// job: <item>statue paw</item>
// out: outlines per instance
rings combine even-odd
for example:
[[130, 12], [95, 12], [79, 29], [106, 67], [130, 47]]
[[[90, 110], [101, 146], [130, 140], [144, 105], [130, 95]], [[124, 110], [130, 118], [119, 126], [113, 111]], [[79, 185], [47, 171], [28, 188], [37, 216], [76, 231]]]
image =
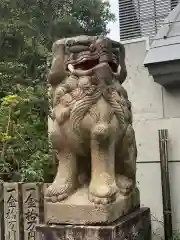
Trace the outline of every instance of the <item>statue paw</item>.
[[119, 188], [120, 193], [124, 195], [127, 195], [133, 190], [134, 184], [133, 180], [126, 177], [127, 176], [122, 175], [118, 175], [116, 181], [117, 181], [117, 185]]
[[53, 183], [52, 185], [48, 187], [46, 192], [45, 197], [46, 201], [55, 203], [56, 202], [62, 201], [63, 200], [69, 197], [69, 195], [73, 192], [74, 188], [73, 184], [71, 183], [72, 184], [67, 184], [67, 183], [63, 185], [61, 185], [58, 181], [57, 183]]
[[67, 107], [63, 107], [62, 106], [61, 111], [58, 112], [58, 110], [55, 115], [56, 120], [60, 126], [62, 124], [69, 118], [70, 114], [70, 109]]
[[116, 199], [117, 188], [115, 183], [109, 184], [100, 184], [100, 185], [96, 183], [91, 183], [89, 193], [89, 199], [90, 201], [95, 203], [96, 204], [107, 204], [115, 201]]
[[104, 205], [114, 202], [116, 198], [116, 194], [112, 195], [114, 196], [104, 197], [105, 198], [98, 197], [94, 195], [91, 193], [89, 193], [89, 201], [95, 203], [95, 204]]

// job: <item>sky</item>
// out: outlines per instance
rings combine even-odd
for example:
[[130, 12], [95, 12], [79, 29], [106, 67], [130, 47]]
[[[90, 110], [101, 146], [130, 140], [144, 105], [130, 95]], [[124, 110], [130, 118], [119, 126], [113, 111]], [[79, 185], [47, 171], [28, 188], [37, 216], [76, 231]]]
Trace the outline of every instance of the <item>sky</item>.
[[110, 28], [110, 33], [108, 34], [108, 38], [109, 37], [113, 40], [117, 41], [121, 40], [118, 38], [120, 38], [119, 27], [119, 19], [118, 21], [119, 15], [119, 11], [118, 0], [108, 0], [110, 3], [111, 7], [111, 11], [115, 14], [116, 18], [116, 22], [112, 23], [110, 22], [108, 25], [109, 30]]

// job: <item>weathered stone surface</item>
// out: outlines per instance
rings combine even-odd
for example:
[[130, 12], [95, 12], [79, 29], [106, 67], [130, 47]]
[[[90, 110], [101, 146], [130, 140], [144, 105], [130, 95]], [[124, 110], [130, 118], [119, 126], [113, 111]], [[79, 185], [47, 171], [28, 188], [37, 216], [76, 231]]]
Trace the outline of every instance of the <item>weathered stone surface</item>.
[[3, 200], [4, 202], [3, 186], [3, 181], [0, 180], [0, 240], [4, 240], [4, 204]]
[[[111, 221], [122, 216], [122, 208], [128, 212], [134, 208], [133, 204], [128, 203], [132, 201], [127, 196], [132, 195], [135, 190], [136, 184], [136, 161], [137, 153], [135, 135], [132, 125], [132, 120], [131, 103], [129, 102], [127, 93], [121, 84], [125, 81], [127, 74], [125, 62], [125, 51], [123, 45], [104, 37], [79, 36], [67, 39], [63, 39], [56, 42], [53, 46], [53, 59], [51, 69], [48, 76], [48, 80], [52, 88], [53, 116], [52, 130], [50, 133], [53, 147], [56, 151], [56, 156], [59, 164], [55, 178], [52, 184], [47, 189], [46, 194], [48, 217], [56, 215], [55, 219], [58, 219], [57, 212], [61, 220], [60, 210], [54, 211], [56, 205], [67, 214], [70, 208], [74, 209], [79, 200], [79, 191], [85, 184], [87, 188], [83, 195], [82, 200], [84, 209], [86, 216], [91, 211], [96, 208], [96, 214], [90, 220], [90, 222], [104, 221]], [[70, 222], [80, 223], [85, 220], [82, 214], [81, 218], [75, 218], [77, 214], [72, 214]], [[63, 218], [69, 221], [70, 215], [66, 218], [64, 214]], [[104, 213], [105, 208], [105, 214], [101, 219], [99, 216]], [[73, 197], [73, 201], [69, 200]]]
[[104, 225], [64, 225], [41, 225], [37, 226], [37, 231], [41, 232], [43, 240], [128, 240], [151, 240], [151, 229], [150, 210], [147, 208], [143, 208], [135, 211], [125, 216], [110, 224]]
[[46, 211], [46, 216], [45, 223], [60, 224], [58, 223], [65, 224], [83, 224], [102, 223], [106, 223], [113, 222], [121, 216], [123, 216], [133, 210], [139, 207], [140, 202], [139, 197], [139, 190], [137, 189], [128, 196], [119, 195], [115, 202], [107, 205], [96, 205], [89, 201], [87, 195], [88, 188], [81, 188], [74, 194], [67, 199], [61, 202], [57, 203], [46, 203], [47, 206], [45, 207]]
[[22, 185], [22, 190], [23, 206], [24, 234], [24, 240], [28, 240], [33, 239], [39, 240], [40, 238], [39, 233], [36, 232], [35, 228], [36, 224], [38, 224], [42, 222], [42, 220], [40, 214], [40, 208], [42, 204], [42, 193], [41, 195], [42, 184], [34, 183], [26, 183]]
[[[47, 219], [47, 207], [46, 200], [44, 197], [43, 202], [43, 208], [44, 210], [43, 213], [44, 211], [43, 220]], [[44, 196], [47, 190], [47, 188], [52, 184], [48, 183], [44, 183], [43, 186], [43, 196]]]
[[22, 218], [22, 212], [21, 205], [22, 207], [21, 200], [21, 183], [4, 183], [4, 213], [5, 233], [5, 240], [14, 239], [12, 240], [17, 240], [22, 239], [23, 234], [22, 227], [23, 229]]

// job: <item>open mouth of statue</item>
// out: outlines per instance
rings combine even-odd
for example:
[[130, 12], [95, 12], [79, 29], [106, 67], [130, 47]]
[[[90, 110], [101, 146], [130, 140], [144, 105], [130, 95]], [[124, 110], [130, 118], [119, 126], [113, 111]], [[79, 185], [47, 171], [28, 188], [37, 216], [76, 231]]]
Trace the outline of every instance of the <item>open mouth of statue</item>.
[[79, 63], [74, 65], [74, 69], [89, 70], [93, 68], [99, 64], [99, 60], [97, 59], [90, 60], [88, 59], [86, 60], [84, 60]]
[[97, 59], [84, 59], [78, 62], [79, 63], [72, 64], [68, 64], [67, 69], [72, 73], [79, 76], [91, 75], [96, 68], [97, 71], [97, 69], [102, 67], [106, 65], [107, 66], [109, 66], [110, 72], [111, 70], [113, 74], [117, 74], [118, 70], [118, 65], [114, 62], [113, 61], [107, 62], [100, 62], [99, 59], [95, 58]]
[[[92, 60], [85, 60], [80, 63], [74, 65], [74, 69], [88, 70], [92, 69], [100, 64], [99, 59], [94, 59]], [[108, 63], [111, 68], [112, 72], [117, 72], [118, 65], [112, 61], [110, 62], [108, 62]]]

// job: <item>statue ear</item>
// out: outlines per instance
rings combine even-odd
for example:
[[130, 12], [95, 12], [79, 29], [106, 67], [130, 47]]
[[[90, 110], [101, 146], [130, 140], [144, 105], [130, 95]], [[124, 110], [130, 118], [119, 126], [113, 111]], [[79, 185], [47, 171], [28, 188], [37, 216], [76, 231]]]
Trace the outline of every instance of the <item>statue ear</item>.
[[65, 46], [64, 42], [60, 40], [54, 43], [52, 49], [52, 54], [53, 56], [52, 63], [50, 71], [48, 75], [48, 81], [52, 86], [56, 86], [57, 85], [65, 78], [67, 73], [66, 72], [64, 60], [65, 60]]
[[125, 49], [123, 45], [121, 43], [119, 48], [120, 56], [119, 62], [120, 66], [120, 69], [119, 67], [120, 71], [120, 75], [119, 80], [121, 84], [124, 82], [127, 76], [127, 71], [125, 61]]

